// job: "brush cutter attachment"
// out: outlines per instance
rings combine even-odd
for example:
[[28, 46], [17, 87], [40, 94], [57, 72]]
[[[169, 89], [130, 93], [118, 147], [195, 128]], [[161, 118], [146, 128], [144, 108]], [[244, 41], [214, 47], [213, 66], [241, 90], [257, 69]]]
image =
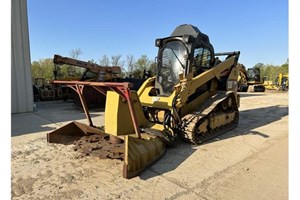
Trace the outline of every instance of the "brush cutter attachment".
[[[153, 164], [163, 156], [166, 150], [165, 144], [159, 137], [140, 132], [140, 126], [145, 126], [147, 122], [145, 118], [136, 92], [131, 92], [129, 88], [129, 83], [116, 83], [94, 82], [66, 81], [53, 81], [62, 84], [66, 84], [77, 92], [80, 98], [84, 112], [89, 123], [89, 125], [74, 121], [62, 127], [47, 134], [47, 141], [50, 143], [71, 144], [75, 145], [74, 150], [80, 152], [82, 156], [96, 156], [100, 158], [107, 158], [124, 160], [123, 177], [128, 179], [137, 176], [146, 168]], [[105, 113], [105, 129], [95, 127], [91, 119], [83, 94], [84, 85], [90, 85], [103, 94], [107, 95]]]

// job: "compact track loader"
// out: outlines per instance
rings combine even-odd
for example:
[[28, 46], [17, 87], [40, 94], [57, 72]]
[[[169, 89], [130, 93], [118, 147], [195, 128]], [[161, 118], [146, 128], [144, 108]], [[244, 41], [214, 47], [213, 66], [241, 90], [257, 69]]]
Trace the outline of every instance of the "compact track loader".
[[[155, 43], [158, 48], [157, 65], [156, 75], [146, 80], [138, 91], [130, 90], [131, 83], [64, 81], [56, 81], [56, 83], [62, 83], [66, 84], [77, 92], [81, 100], [89, 125], [73, 122], [48, 134], [47, 138], [49, 142], [68, 144], [75, 142], [76, 149], [88, 154], [95, 154], [105, 158], [119, 158], [124, 160], [123, 177], [130, 178], [135, 176], [162, 157], [166, 150], [166, 146], [176, 146], [176, 139], [179, 138], [196, 145], [200, 144], [236, 127], [239, 119], [239, 97], [237, 93], [237, 81], [239, 73], [237, 66], [240, 51], [220, 53], [215, 53], [208, 36], [200, 32], [197, 27], [185, 24], [177, 27], [169, 37], [156, 39]], [[105, 118], [105, 127], [98, 127], [93, 124], [82, 93], [85, 86], [92, 86], [98, 91], [106, 95]], [[226, 56], [222, 62], [219, 56]]]

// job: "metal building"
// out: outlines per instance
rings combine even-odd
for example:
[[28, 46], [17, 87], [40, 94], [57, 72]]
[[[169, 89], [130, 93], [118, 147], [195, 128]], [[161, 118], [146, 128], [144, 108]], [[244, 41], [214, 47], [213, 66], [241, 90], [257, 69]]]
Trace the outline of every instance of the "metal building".
[[32, 112], [33, 110], [33, 103], [34, 105], [33, 96], [33, 91], [31, 71], [30, 51], [29, 42], [28, 20], [27, 9], [27, 0], [12, 0], [11, 3], [11, 113]]

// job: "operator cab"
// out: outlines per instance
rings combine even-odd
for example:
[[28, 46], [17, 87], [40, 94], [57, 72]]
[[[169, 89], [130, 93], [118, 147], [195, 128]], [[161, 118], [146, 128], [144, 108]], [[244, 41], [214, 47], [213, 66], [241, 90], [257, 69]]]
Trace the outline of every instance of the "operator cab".
[[248, 68], [247, 71], [248, 82], [255, 82], [257, 83], [261, 82], [260, 73], [261, 75], [260, 70], [260, 69], [256, 67], [254, 68]]
[[173, 32], [170, 37], [160, 39], [156, 39], [156, 46], [160, 49], [158, 50], [157, 65], [157, 74], [155, 82], [155, 87], [159, 96], [170, 96], [174, 90], [174, 86], [180, 82], [180, 74], [184, 79], [188, 74], [193, 73], [193, 77], [197, 76], [206, 70], [212, 68], [214, 61], [214, 50], [212, 45], [210, 44], [208, 36], [200, 32], [200, 31], [197, 27], [190, 25], [180, 25]]

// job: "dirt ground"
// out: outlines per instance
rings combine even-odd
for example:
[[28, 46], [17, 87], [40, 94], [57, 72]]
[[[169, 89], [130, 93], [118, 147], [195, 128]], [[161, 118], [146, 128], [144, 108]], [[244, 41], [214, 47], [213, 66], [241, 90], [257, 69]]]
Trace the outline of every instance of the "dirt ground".
[[73, 151], [72, 146], [47, 143], [46, 138], [47, 131], [31, 134], [12, 137], [11, 164], [12, 199], [56, 200], [61, 199], [206, 199], [239, 200], [266, 199], [281, 200], [288, 199], [288, 123], [289, 119], [288, 106], [288, 92], [282, 93], [268, 92], [264, 93], [241, 93], [240, 118], [239, 126], [233, 130], [200, 146], [192, 146], [183, 142], [178, 144], [175, 148], [169, 148], [165, 156], [154, 165], [135, 178], [128, 180], [122, 178], [122, 171], [123, 163], [119, 160], [102, 160], [91, 157], [78, 157], [78, 153]]

